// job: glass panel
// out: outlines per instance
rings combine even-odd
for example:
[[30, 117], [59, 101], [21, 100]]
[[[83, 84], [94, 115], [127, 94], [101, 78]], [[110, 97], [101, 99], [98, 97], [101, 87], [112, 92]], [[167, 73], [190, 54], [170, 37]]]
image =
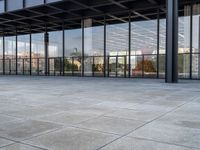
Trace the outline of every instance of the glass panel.
[[4, 12], [5, 10], [5, 1], [4, 0], [0, 0], [0, 13]]
[[[137, 15], [133, 20], [131, 23], [131, 76], [134, 77], [155, 77], [155, 76], [157, 69], [157, 55], [154, 54], [157, 54], [157, 19], [152, 19], [152, 20], [141, 17], [141, 15]], [[146, 16], [145, 13], [144, 16]], [[133, 21], [135, 20], [137, 20], [137, 21]]]
[[157, 20], [146, 20], [142, 19], [145, 21], [136, 21], [131, 23], [131, 55], [152, 54], [156, 54], [157, 52]]
[[23, 8], [23, 0], [7, 0], [7, 10], [10, 11]]
[[159, 46], [159, 78], [164, 78], [165, 76], [165, 61], [166, 45], [166, 19], [164, 18], [165, 19], [160, 19], [160, 26], [159, 39], [160, 37]]
[[16, 74], [16, 37], [14, 36], [10, 37], [5, 37], [5, 55], [6, 63], [9, 63], [5, 65], [5, 73], [8, 74]]
[[[109, 56], [113, 56], [109, 58], [109, 75], [112, 76], [121, 76], [125, 77], [124, 72], [125, 74], [124, 68], [125, 70], [124, 58], [120, 57], [121, 58], [117, 60], [117, 56], [121, 56], [125, 57], [126, 55], [128, 58], [128, 49], [129, 29], [129, 25], [127, 20], [124, 20], [124, 22], [126, 21], [127, 23], [120, 23], [120, 21], [118, 20], [114, 20], [118, 22], [116, 24], [112, 24], [112, 22], [113, 21], [109, 22], [111, 20], [113, 20], [108, 18], [106, 21], [107, 22], [106, 31], [106, 55]], [[128, 67], [125, 68], [128, 70]]]
[[142, 73], [143, 67], [143, 56], [135, 55], [133, 56], [131, 56], [131, 73], [132, 77], [142, 77], [143, 75], [143, 71]]
[[94, 61], [93, 67], [94, 75], [95, 76], [103, 76], [104, 74], [104, 57], [100, 57], [97, 56], [93, 57]]
[[123, 55], [125, 56], [128, 55], [128, 23], [121, 23], [119, 24], [107, 25], [106, 42], [107, 50], [106, 52], [108, 56], [112, 56]]
[[43, 75], [45, 71], [45, 64], [44, 57], [45, 53], [44, 46], [44, 33], [40, 33], [38, 34], [32, 34], [32, 46], [31, 44], [32, 48], [32, 74]]
[[52, 75], [61, 75], [62, 74], [61, 69], [62, 71], [62, 58], [60, 57], [56, 57], [58, 58], [49, 58], [49, 74]]
[[81, 75], [81, 71], [82, 65], [81, 67], [82, 60], [81, 62], [82, 48], [82, 29], [80, 28], [77, 29], [65, 30], [65, 61], [64, 66], [66, 73], [66, 75], [69, 75], [69, 72], [73, 73], [73, 75], [77, 75], [79, 76]]
[[190, 76], [190, 54], [189, 56], [190, 50], [190, 10], [191, 12], [190, 6], [183, 6], [183, 8], [178, 8], [180, 9], [179, 14], [179, 25], [178, 48], [178, 54], [179, 52], [178, 61], [178, 70], [179, 78], [189, 78]]
[[48, 48], [49, 53], [48, 54], [50, 59], [49, 60], [49, 67], [50, 75], [60, 75], [62, 70], [62, 65], [61, 67], [62, 63], [63, 51], [63, 46], [62, 31], [58, 31], [54, 32], [49, 32], [49, 50]]
[[193, 35], [192, 40], [193, 38], [193, 42], [192, 44], [193, 48], [192, 50], [194, 54], [192, 56], [192, 78], [198, 78], [199, 80], [200, 76], [200, 4], [197, 4], [193, 5]]
[[117, 76], [120, 77], [126, 77], [127, 74], [126, 69], [127, 71], [126, 67], [129, 67], [127, 65], [127, 61], [126, 56], [121, 56], [123, 57], [117, 57]]
[[116, 77], [117, 75], [117, 57], [115, 56], [110, 56], [109, 59], [109, 76], [112, 77]]
[[190, 54], [188, 53], [189, 54], [184, 53], [183, 54], [179, 54], [178, 57], [178, 66], [179, 78], [189, 78], [190, 76]]
[[17, 53], [18, 61], [18, 74], [29, 74], [30, 72], [30, 36], [28, 35], [20, 35], [22, 36], [18, 36], [18, 55]]
[[178, 38], [179, 42], [178, 41], [179, 47], [178, 52], [181, 53], [189, 53], [190, 51], [190, 6], [185, 6], [184, 11], [185, 12], [180, 12], [179, 23], [179, 37], [178, 35], [179, 39]]
[[73, 69], [75, 66], [73, 64], [72, 58], [65, 58], [64, 61], [65, 66], [64, 64], [65, 75], [72, 75]]
[[166, 19], [164, 18], [165, 19], [160, 19], [160, 28], [159, 31], [160, 29], [159, 35], [159, 39], [160, 37], [159, 42], [160, 42], [159, 45], [159, 54], [165, 54], [166, 50]]
[[157, 55], [145, 55], [144, 58], [143, 65], [144, 77], [152, 78], [156, 78], [157, 76]]
[[25, 2], [26, 6], [27, 7], [33, 6], [37, 5], [44, 4], [44, 0], [26, 0], [26, 4]]
[[165, 78], [165, 54], [160, 54], [159, 57], [159, 78]]
[[[93, 21], [92, 19], [88, 19], [84, 20], [85, 29], [84, 30], [84, 53], [85, 57], [84, 64], [84, 72], [85, 76], [90, 76], [95, 75], [93, 71], [94, 71], [95, 68], [93, 68], [94, 64], [94, 61], [92, 56], [100, 56], [100, 57], [104, 55], [104, 27], [101, 22], [101, 24], [99, 24], [97, 20]], [[102, 63], [102, 61], [103, 60], [99, 59], [94, 60], [96, 61], [100, 60], [100, 62], [95, 62], [98, 63]], [[96, 26], [93, 26], [94, 25]]]
[[57, 2], [58, 1], [62, 1], [60, 0], [46, 0], [46, 3]]
[[3, 74], [3, 37], [0, 37], [0, 74]]

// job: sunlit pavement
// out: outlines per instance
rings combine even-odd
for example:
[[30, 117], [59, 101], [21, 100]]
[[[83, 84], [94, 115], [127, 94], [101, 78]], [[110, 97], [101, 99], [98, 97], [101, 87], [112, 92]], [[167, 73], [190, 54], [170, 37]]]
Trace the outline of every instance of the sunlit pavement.
[[63, 77], [41, 77], [7, 76], [9, 77], [0, 76], [0, 150], [38, 150], [42, 149], [55, 150], [196, 150], [200, 149], [200, 81], [182, 81], [178, 84], [165, 84], [164, 80], [136, 79], [95, 78]]

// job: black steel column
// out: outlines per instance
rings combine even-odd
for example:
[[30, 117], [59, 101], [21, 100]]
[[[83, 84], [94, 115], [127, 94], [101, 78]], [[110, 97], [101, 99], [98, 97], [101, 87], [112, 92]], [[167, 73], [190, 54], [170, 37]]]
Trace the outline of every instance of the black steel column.
[[30, 69], [30, 75], [32, 75], [32, 38], [31, 27], [30, 29], [30, 37], [29, 38], [30, 42], [29, 40], [30, 44], [30, 56], [29, 54], [30, 60], [30, 65], [29, 63], [30, 67], [29, 65]]
[[104, 14], [104, 77], [106, 77], [106, 17]]
[[[64, 24], [63, 22], [63, 26], [62, 29], [63, 27], [62, 34], [63, 42], [62, 40], [63, 44], [62, 42], [63, 45], [63, 51], [62, 64], [62, 72], [64, 77], [65, 73], [65, 35]], [[60, 61], [60, 63], [61, 63], [61, 62]]]
[[131, 13], [129, 13], [129, 46], [128, 59], [129, 60], [128, 63], [129, 63], [128, 68], [128, 76], [130, 79], [131, 75]]
[[3, 75], [5, 75], [5, 35], [3, 33]]
[[160, 49], [160, 34], [159, 36], [160, 32], [160, 11], [158, 8], [157, 22], [157, 78], [159, 78], [159, 59], [160, 51], [159, 53]]
[[189, 69], [190, 73], [189, 78], [192, 79], [192, 64], [193, 60], [192, 62], [193, 57], [192, 59], [193, 47], [193, 42], [192, 44], [193, 38], [193, 5], [191, 2], [190, 9], [190, 71]]
[[16, 40], [16, 76], [18, 73], [18, 41], [17, 28], [16, 30], [16, 36], [15, 34]]
[[166, 74], [165, 81], [168, 83], [177, 83], [178, 81], [178, 0], [167, 0], [167, 26], [166, 46]]
[[47, 77], [48, 73], [48, 66], [49, 68], [48, 63], [48, 51], [49, 39], [49, 35], [47, 31], [46, 30], [44, 35], [45, 49], [45, 74]]
[[84, 19], [82, 19], [82, 64], [81, 62], [82, 66], [82, 77], [84, 77], [84, 30], [85, 24], [84, 23]]

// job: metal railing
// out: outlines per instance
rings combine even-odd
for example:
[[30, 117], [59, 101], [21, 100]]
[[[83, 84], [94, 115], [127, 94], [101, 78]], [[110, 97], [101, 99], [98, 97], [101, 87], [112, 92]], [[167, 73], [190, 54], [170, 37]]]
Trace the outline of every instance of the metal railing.
[[[165, 54], [156, 55], [158, 54], [149, 54], [147, 55], [131, 55], [129, 64], [129, 56], [106, 56], [105, 60], [103, 56], [85, 56], [83, 62], [81, 56], [79, 57], [62, 57], [56, 57], [48, 58], [48, 64], [49, 65], [45, 66], [45, 58], [32, 58], [30, 61], [30, 58], [22, 58], [14, 59], [4, 58], [6, 60], [0, 59], [0, 73], [7, 75], [15, 75], [13, 74], [22, 75], [37, 75], [66, 76], [81, 76], [84, 72], [84, 76], [103, 77], [103, 76], [110, 77], [121, 77], [125, 78], [129, 77], [134, 78], [165, 78]], [[178, 66], [179, 78], [190, 79], [200, 79], [200, 53], [192, 53], [192, 68], [190, 68], [190, 53], [183, 53], [178, 55], [179, 59], [178, 60], [179, 68]], [[47, 74], [45, 74], [45, 67], [49, 68]]]

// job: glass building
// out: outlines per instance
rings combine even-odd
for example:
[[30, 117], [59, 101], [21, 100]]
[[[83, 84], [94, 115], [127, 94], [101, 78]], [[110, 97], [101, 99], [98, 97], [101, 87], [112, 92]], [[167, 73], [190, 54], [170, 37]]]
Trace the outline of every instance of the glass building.
[[64, 0], [0, 0], [0, 74], [5, 75], [35, 75], [58, 76], [81, 76], [104, 77], [139, 78], [166, 78], [166, 82], [177, 82], [177, 79], [200, 79], [200, 2], [197, 0], [97, 0], [93, 1], [73, 0], [66, 1]]

